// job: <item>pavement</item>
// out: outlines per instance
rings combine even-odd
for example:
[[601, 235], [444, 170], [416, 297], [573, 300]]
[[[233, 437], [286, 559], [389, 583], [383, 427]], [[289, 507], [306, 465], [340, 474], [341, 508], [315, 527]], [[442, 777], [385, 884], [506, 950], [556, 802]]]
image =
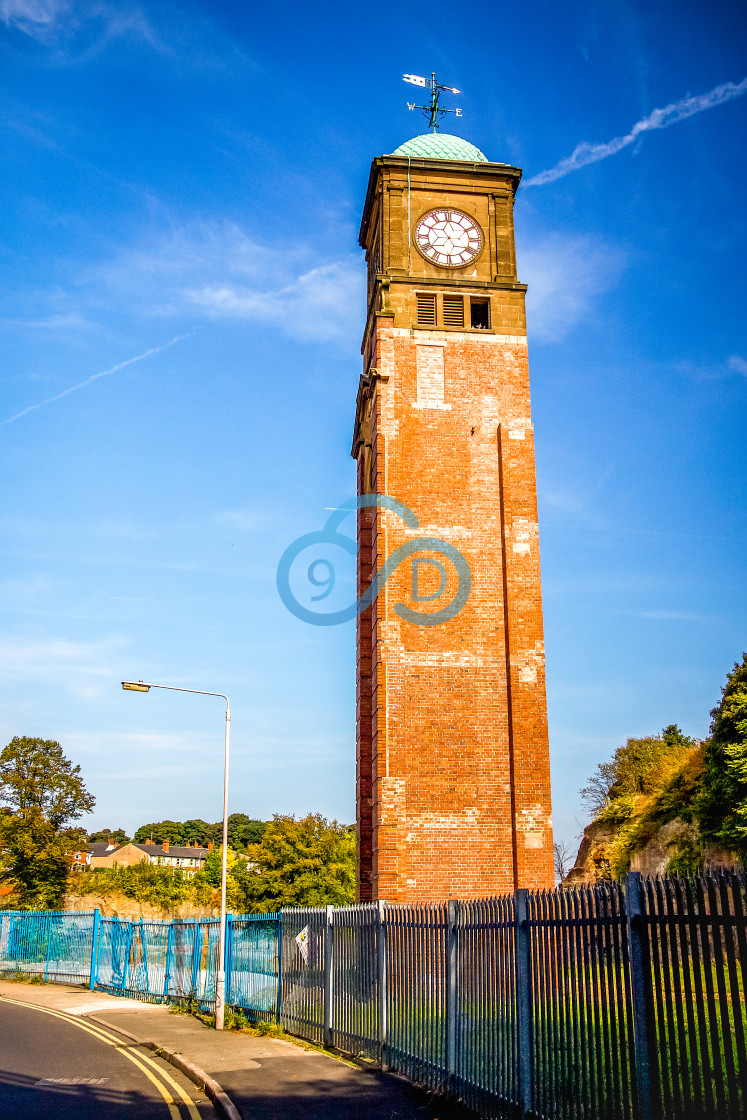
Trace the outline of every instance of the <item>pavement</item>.
[[247, 1120], [447, 1120], [474, 1120], [474, 1114], [441, 1096], [432, 1096], [396, 1076], [365, 1068], [304, 1044], [240, 1032], [217, 1032], [190, 1015], [173, 1013], [167, 1006], [152, 1004], [64, 985], [34, 985], [0, 980], [0, 995], [95, 1020], [129, 1036], [144, 1045], [170, 1052], [185, 1071], [195, 1066], [198, 1076], [203, 1072], [229, 1100], [216, 1100], [216, 1110], [227, 1118]]

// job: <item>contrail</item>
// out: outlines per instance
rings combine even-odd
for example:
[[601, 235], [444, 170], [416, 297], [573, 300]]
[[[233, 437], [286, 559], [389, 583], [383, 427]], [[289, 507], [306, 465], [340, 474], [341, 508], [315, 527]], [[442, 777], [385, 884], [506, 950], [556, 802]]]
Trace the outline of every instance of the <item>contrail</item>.
[[87, 386], [98, 379], [111, 375], [130, 365], [162, 352], [182, 340], [192, 336], [196, 332], [189, 332], [188, 334], [177, 336], [161, 346], [152, 348], [141, 354], [121, 362], [106, 370], [96, 373], [85, 380], [64, 390], [58, 394], [36, 404], [29, 406], [16, 414], [0, 422], [0, 427], [9, 424], [34, 411], [60, 399]]
[[555, 167], [540, 173], [525, 182], [523, 186], [536, 186], [550, 183], [580, 168], [613, 155], [636, 140], [642, 133], [652, 130], [666, 128], [688, 117], [739, 97], [747, 92], [747, 77], [737, 84], [730, 82], [721, 85], [702, 95], [688, 97], [660, 109], [656, 109], [647, 117], [636, 123], [628, 134], [602, 144], [591, 144], [584, 142], [578, 145], [572, 154], [559, 162]]

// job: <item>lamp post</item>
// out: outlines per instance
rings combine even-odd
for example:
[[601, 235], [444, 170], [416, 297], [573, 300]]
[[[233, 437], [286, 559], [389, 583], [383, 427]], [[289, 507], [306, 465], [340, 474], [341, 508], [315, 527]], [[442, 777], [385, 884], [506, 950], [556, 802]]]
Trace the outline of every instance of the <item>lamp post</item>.
[[226, 701], [223, 805], [221, 894], [219, 950], [219, 963], [216, 986], [215, 1029], [220, 1030], [224, 1029], [225, 1000], [226, 922], [227, 851], [228, 829], [229, 748], [230, 742], [230, 724], [231, 720], [229, 698], [224, 694], [142, 682], [122, 681], [122, 687], [124, 691], [146, 692], [154, 688], [218, 697]]

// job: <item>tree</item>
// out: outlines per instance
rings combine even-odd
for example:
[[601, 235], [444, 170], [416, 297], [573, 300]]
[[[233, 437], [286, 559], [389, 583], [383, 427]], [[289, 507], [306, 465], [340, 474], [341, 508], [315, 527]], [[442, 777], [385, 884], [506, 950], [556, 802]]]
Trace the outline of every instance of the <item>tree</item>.
[[[135, 843], [142, 843], [147, 839], [151, 839], [156, 843], [162, 843], [165, 839], [176, 845], [189, 844], [205, 846], [211, 841], [215, 844], [222, 844], [222, 821], [210, 823], [198, 818], [181, 822], [169, 820], [149, 823], [138, 828], [133, 838]], [[264, 822], [252, 819], [242, 813], [234, 813], [228, 817], [228, 831], [229, 845], [236, 850], [243, 849], [247, 844], [259, 841], [265, 826]]]
[[90, 834], [89, 839], [90, 843], [103, 842], [112, 839], [115, 843], [122, 844], [129, 842], [130, 838], [122, 829], [112, 830], [108, 829], [104, 829]]
[[246, 911], [271, 912], [286, 906], [346, 905], [355, 899], [355, 837], [352, 829], [335, 821], [329, 822], [320, 815], [310, 815], [297, 821], [294, 816], [277, 815], [267, 824], [260, 841], [247, 848], [248, 863], [235, 867], [234, 877], [241, 887]]
[[[200, 871], [201, 877], [211, 886], [217, 888], [221, 887], [222, 873], [222, 846], [216, 846], [207, 856]], [[235, 852], [229, 847], [227, 851], [227, 873], [229, 876], [238, 858]]]
[[176, 868], [162, 867], [144, 861], [130, 866], [120, 866], [115, 864], [112, 868], [97, 870], [95, 874], [95, 882], [86, 888], [100, 894], [120, 893], [141, 903], [146, 902], [172, 911], [182, 903], [191, 898], [193, 894], [193, 881]]
[[244, 813], [232, 813], [228, 819], [228, 844], [236, 850], [243, 849], [249, 844], [255, 844], [260, 842], [266, 826], [266, 822], [250, 818]]
[[625, 802], [629, 809], [636, 795], [650, 795], [657, 791], [674, 772], [681, 767], [690, 752], [699, 745], [697, 740], [684, 735], [675, 723], [663, 729], [660, 736], [651, 736], [640, 738], [630, 738], [616, 750], [611, 761], [598, 764], [596, 772], [588, 780], [588, 785], [580, 791], [583, 799], [595, 819], [616, 801]]
[[741, 664], [737, 663], [727, 677], [720, 704], [712, 710], [711, 737], [705, 744], [702, 792], [696, 803], [696, 814], [699, 822], [701, 834], [704, 839], [736, 853], [743, 862], [747, 862], [747, 652]]
[[589, 777], [587, 786], [581, 789], [580, 794], [582, 800], [594, 818], [607, 804], [610, 798], [610, 792], [616, 777], [616, 769], [613, 762], [598, 763], [596, 772]]
[[80, 766], [75, 766], [65, 757], [59, 742], [16, 737], [0, 753], [0, 802], [5, 803], [0, 818], [0, 880], [14, 887], [19, 896], [18, 906], [23, 909], [49, 909], [60, 905], [65, 890], [73, 852], [85, 844], [85, 834], [79, 829], [64, 829], [65, 825], [92, 809], [96, 800], [87, 790], [80, 775]]
[[59, 742], [16, 736], [0, 754], [0, 801], [10, 806], [12, 810], [24, 817], [37, 809], [54, 830], [60, 829], [70, 821], [79, 818], [94, 807], [95, 799], [86, 789], [80, 774], [80, 766], [75, 766], [65, 757]]
[[562, 840], [558, 839], [553, 844], [554, 871], [555, 873], [556, 885], [560, 885], [567, 876], [569, 872], [574, 865], [576, 856], [576, 849], [569, 844]]
[[166, 840], [173, 844], [178, 845], [183, 842], [183, 823], [166, 820], [144, 825], [137, 829], [133, 838], [134, 843], [144, 843], [148, 838], [159, 844]]
[[207, 846], [207, 844], [212, 838], [212, 826], [202, 819], [191, 819], [184, 822], [182, 826], [182, 836], [181, 843], [185, 844], [189, 843], [193, 845], [196, 843], [202, 846]]

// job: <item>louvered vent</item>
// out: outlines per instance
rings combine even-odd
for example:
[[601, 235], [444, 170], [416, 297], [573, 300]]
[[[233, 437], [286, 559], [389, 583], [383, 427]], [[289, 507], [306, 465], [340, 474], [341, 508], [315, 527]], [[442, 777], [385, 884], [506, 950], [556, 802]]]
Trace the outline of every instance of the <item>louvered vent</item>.
[[443, 325], [446, 327], [453, 327], [464, 328], [464, 302], [463, 297], [451, 295], [443, 295]]
[[417, 321], [418, 325], [427, 326], [436, 326], [436, 298], [435, 294], [421, 293], [416, 293], [417, 305]]

